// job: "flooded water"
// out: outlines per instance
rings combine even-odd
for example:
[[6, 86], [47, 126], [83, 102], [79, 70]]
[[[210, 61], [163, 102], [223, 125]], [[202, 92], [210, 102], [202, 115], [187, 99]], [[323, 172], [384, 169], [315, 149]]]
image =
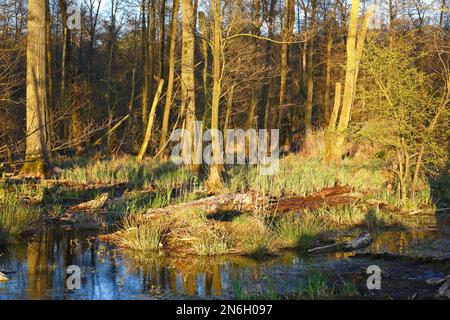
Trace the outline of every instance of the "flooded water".
[[[432, 277], [442, 277], [449, 274], [450, 245], [449, 216], [444, 216], [436, 228], [414, 231], [389, 231], [377, 235], [375, 241], [367, 251], [375, 253], [388, 253], [411, 257], [445, 257], [447, 262], [435, 263], [417, 263], [412, 260], [372, 258], [368, 256], [354, 256], [350, 254], [305, 255], [292, 251], [283, 252], [277, 256], [261, 260], [256, 260], [246, 257], [228, 256], [211, 258], [179, 257], [155, 255], [138, 260], [98, 240], [94, 232], [73, 229], [69, 230], [48, 226], [30, 239], [0, 249], [0, 269], [14, 271], [9, 274], [10, 281], [0, 283], [0, 299], [157, 299], [216, 298], [231, 299], [236, 297], [236, 286], [249, 293], [260, 293], [268, 290], [289, 294], [301, 280], [314, 273], [322, 272], [333, 286], [350, 280], [357, 288], [361, 298], [431, 298], [437, 289], [425, 284], [425, 280]], [[374, 264], [379, 265], [383, 273], [382, 291], [372, 292], [366, 288], [367, 267]], [[81, 285], [80, 289], [68, 290], [66, 283], [68, 277], [67, 266], [75, 265], [81, 268]]]

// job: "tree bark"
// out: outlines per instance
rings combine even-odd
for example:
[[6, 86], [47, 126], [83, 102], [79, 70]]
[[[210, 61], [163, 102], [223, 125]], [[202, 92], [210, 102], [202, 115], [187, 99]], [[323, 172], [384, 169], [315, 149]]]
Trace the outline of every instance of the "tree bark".
[[156, 110], [156, 108], [158, 104], [164, 83], [164, 79], [161, 79], [154, 97], [151, 109], [149, 114], [149, 118], [147, 122], [147, 126], [144, 138], [144, 140], [137, 158], [138, 162], [141, 162], [147, 150], [148, 145], [151, 139], [152, 130], [153, 128]]
[[[211, 126], [211, 130], [219, 130], [219, 107], [221, 92], [221, 74], [222, 70], [221, 61], [222, 28], [221, 23], [220, 6], [221, 8], [220, 0], [213, 0], [212, 5], [214, 9], [213, 45], [213, 84], [212, 107]], [[212, 144], [214, 163], [211, 167], [209, 175], [206, 184], [210, 192], [216, 192], [222, 188], [223, 184], [222, 171], [223, 173], [223, 165], [220, 164], [222, 160], [220, 157], [220, 148], [219, 141], [217, 141], [217, 137], [213, 136], [212, 139]]]
[[159, 149], [161, 151], [164, 149], [167, 142], [167, 138], [169, 123], [173, 92], [175, 73], [175, 62], [176, 36], [178, 23], [177, 16], [178, 18], [179, 0], [173, 0], [173, 7], [171, 25], [170, 38], [169, 61], [169, 75], [166, 96], [163, 118], [161, 133], [161, 137]]
[[363, 21], [358, 36], [358, 22], [359, 0], [355, 0], [352, 4], [347, 43], [347, 60], [345, 81], [342, 108], [337, 129], [336, 143], [333, 152], [336, 158], [342, 153], [342, 149], [345, 137], [345, 131], [347, 130], [354, 98], [359, 65], [362, 56], [367, 29], [372, 17], [374, 13], [374, 7], [371, 7], [366, 14]]
[[294, 24], [294, 0], [286, 0], [285, 6], [284, 21], [283, 33], [282, 38], [284, 42], [281, 46], [281, 59], [280, 82], [279, 104], [278, 107], [278, 128], [281, 129], [282, 134], [281, 138], [282, 142], [287, 137], [289, 133], [288, 126], [286, 126], [288, 123], [285, 118], [287, 112], [284, 111], [286, 102], [286, 91], [288, 70], [288, 66], [289, 44], [287, 43], [290, 39], [292, 35]]
[[310, 25], [309, 30], [310, 34], [310, 38], [308, 42], [308, 52], [306, 64], [307, 99], [306, 103], [305, 120], [305, 129], [306, 137], [305, 139], [307, 147], [312, 134], [312, 121], [313, 99], [313, 89], [314, 85], [313, 80], [313, 65], [314, 43], [315, 24], [316, 12], [316, 6], [317, 8], [316, 0], [312, 0], [312, 8], [310, 20]]
[[194, 70], [195, 64], [194, 60], [195, 38], [195, 14], [192, 0], [181, 0], [182, 10], [182, 50], [181, 73], [182, 99], [182, 107], [181, 114], [184, 119], [184, 127], [192, 138], [189, 140], [193, 141], [194, 125], [196, 117], [195, 98], [195, 85]]
[[45, 177], [46, 169], [48, 159], [49, 145], [47, 118], [47, 110], [46, 61], [46, 11], [47, 9], [46, 0], [29, 0], [28, 5], [28, 26], [27, 49], [26, 101], [26, 156], [27, 162], [23, 167], [21, 173], [27, 176]]

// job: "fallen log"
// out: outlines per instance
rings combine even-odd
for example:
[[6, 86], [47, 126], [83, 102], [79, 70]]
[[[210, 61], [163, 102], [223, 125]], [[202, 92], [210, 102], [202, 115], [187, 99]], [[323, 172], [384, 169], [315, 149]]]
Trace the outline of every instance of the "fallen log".
[[276, 203], [271, 206], [271, 210], [279, 213], [283, 213], [291, 211], [296, 211], [304, 209], [317, 209], [320, 207], [325, 205], [334, 206], [352, 203], [360, 196], [351, 193], [352, 191], [350, 187], [346, 186], [334, 186], [336, 187], [325, 188], [319, 191], [308, 194], [305, 196], [294, 196], [281, 199]]
[[369, 232], [364, 232], [356, 238], [351, 241], [344, 243], [337, 243], [324, 246], [316, 247], [309, 250], [308, 249], [308, 253], [317, 254], [335, 252], [347, 252], [359, 250], [364, 248], [368, 246], [372, 242], [372, 238]]
[[81, 203], [77, 205], [70, 207], [70, 210], [78, 210], [82, 211], [87, 210], [98, 210], [102, 208], [106, 203], [107, 202], [109, 197], [108, 193], [101, 193], [96, 199]]
[[222, 211], [249, 211], [254, 210], [257, 204], [264, 201], [264, 197], [253, 193], [242, 193], [238, 194], [232, 193], [226, 193], [219, 195], [213, 196], [180, 204], [170, 205], [166, 207], [158, 209], [149, 209], [143, 216], [143, 218], [155, 218], [164, 215], [187, 209], [194, 210], [199, 210], [204, 212], [207, 214], [211, 214]]

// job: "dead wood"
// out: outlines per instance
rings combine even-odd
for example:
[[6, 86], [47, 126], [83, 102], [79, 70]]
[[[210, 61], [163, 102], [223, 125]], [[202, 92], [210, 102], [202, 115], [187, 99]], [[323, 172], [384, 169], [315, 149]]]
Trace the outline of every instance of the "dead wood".
[[323, 253], [338, 252], [342, 251], [347, 252], [359, 250], [364, 248], [368, 246], [372, 242], [372, 238], [369, 232], [364, 232], [356, 238], [348, 242], [344, 243], [339, 243], [323, 246], [318, 247], [308, 250], [308, 253], [313, 253], [318, 254]]
[[70, 210], [82, 210], [80, 211], [87, 210], [98, 210], [102, 208], [106, 203], [107, 202], [109, 197], [108, 193], [101, 193], [96, 199], [85, 202], [75, 205], [70, 208]]

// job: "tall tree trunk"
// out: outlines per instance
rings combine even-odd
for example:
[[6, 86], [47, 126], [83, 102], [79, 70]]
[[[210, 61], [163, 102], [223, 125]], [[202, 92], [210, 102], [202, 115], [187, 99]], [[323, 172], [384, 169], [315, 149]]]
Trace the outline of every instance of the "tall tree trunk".
[[181, 0], [182, 22], [182, 51], [181, 72], [182, 94], [182, 106], [181, 115], [184, 119], [184, 127], [192, 138], [189, 140], [193, 141], [194, 125], [196, 117], [195, 100], [195, 85], [194, 70], [195, 64], [194, 60], [195, 38], [195, 14], [192, 0]]
[[111, 99], [112, 90], [111, 86], [112, 68], [114, 56], [115, 44], [115, 38], [116, 26], [115, 22], [116, 16], [117, 4], [115, 0], [111, 0], [111, 14], [110, 18], [111, 20], [111, 24], [109, 28], [109, 53], [107, 71], [107, 77], [106, 82], [107, 86], [106, 91], [106, 102], [108, 110], [108, 135], [107, 139], [108, 145], [111, 149], [111, 145], [114, 139], [114, 131], [111, 131], [112, 122], [114, 117], [114, 112]]
[[[266, 41], [265, 48], [265, 66], [266, 71], [264, 77], [265, 81], [262, 87], [262, 91], [261, 96], [259, 103], [258, 118], [258, 128], [268, 128], [269, 124], [268, 121], [269, 107], [269, 102], [271, 87], [272, 78], [269, 79], [270, 71], [270, 66], [272, 50], [272, 45], [270, 41]], [[274, 14], [275, 10], [276, 0], [270, 0], [270, 6], [268, 9], [268, 1], [263, 4], [264, 17], [267, 22], [268, 26], [268, 37], [273, 39], [274, 27]]]
[[[213, 45], [212, 44], [213, 56], [213, 70], [212, 74], [213, 78], [212, 112], [211, 121], [211, 130], [219, 130], [219, 107], [221, 92], [221, 82], [222, 78], [221, 71], [221, 58], [222, 31], [220, 10], [221, 6], [220, 0], [212, 0], [212, 6], [214, 10]], [[222, 188], [223, 184], [222, 176], [223, 168], [220, 150], [220, 146], [217, 137], [213, 135], [212, 140], [212, 147], [214, 163], [211, 167], [209, 175], [206, 184], [210, 192], [217, 192]]]
[[330, 119], [330, 95], [331, 79], [332, 57], [333, 33], [333, 28], [336, 24], [335, 25], [335, 20], [338, 2], [336, 1], [330, 18], [329, 27], [327, 38], [327, 43], [326, 66], [326, 78], [325, 83], [324, 106], [324, 111], [325, 123], [328, 123]]
[[47, 66], [47, 79], [48, 83], [47, 92], [48, 105], [49, 115], [49, 136], [50, 144], [52, 144], [52, 135], [54, 131], [54, 104], [53, 106], [54, 98], [53, 71], [52, 56], [52, 39], [51, 20], [50, 9], [48, 1], [46, 1], [46, 44]]
[[27, 161], [22, 168], [21, 173], [27, 176], [33, 176], [44, 177], [46, 172], [48, 162], [49, 142], [47, 120], [47, 112], [46, 63], [46, 8], [47, 10], [46, 0], [29, 0], [28, 5], [28, 25], [27, 48], [26, 101], [26, 157]]
[[225, 135], [228, 128], [229, 130], [230, 126], [231, 117], [233, 110], [233, 106], [234, 90], [237, 84], [233, 83], [230, 88], [227, 95], [227, 99], [226, 114], [223, 128], [223, 132]]
[[202, 36], [201, 45], [202, 53], [204, 61], [203, 72], [203, 87], [205, 103], [205, 110], [203, 118], [203, 125], [205, 126], [210, 123], [211, 115], [210, 90], [209, 83], [209, 79], [208, 70], [209, 66], [208, 43], [209, 39], [208, 34], [208, 26], [205, 14], [204, 12], [199, 12], [198, 17], [201, 35]]
[[361, 24], [361, 28], [358, 36], [358, 22], [359, 0], [354, 0], [351, 8], [347, 45], [347, 55], [346, 72], [342, 108], [337, 129], [337, 134], [335, 148], [333, 152], [337, 154], [333, 158], [337, 158], [342, 152], [345, 136], [345, 131], [347, 130], [354, 98], [359, 65], [362, 56], [367, 29], [374, 13], [374, 7], [371, 7], [366, 14]]
[[317, 0], [312, 0], [312, 9], [311, 13], [310, 22], [309, 32], [310, 32], [308, 44], [308, 51], [306, 67], [307, 79], [307, 96], [305, 116], [305, 130], [306, 136], [305, 140], [307, 149], [312, 133], [312, 119], [314, 82], [313, 84], [313, 70], [314, 40], [316, 11], [317, 5]]
[[285, 6], [284, 21], [283, 34], [282, 38], [284, 42], [281, 46], [281, 59], [280, 82], [279, 104], [278, 111], [278, 127], [282, 133], [281, 138], [283, 142], [288, 138], [289, 132], [288, 122], [285, 117], [288, 112], [284, 112], [286, 101], [286, 90], [288, 71], [288, 66], [289, 44], [287, 43], [290, 39], [292, 35], [294, 24], [294, 19], [295, 7], [294, 0], [286, 0]]
[[177, 18], [178, 16], [179, 0], [173, 0], [173, 7], [171, 25], [170, 38], [169, 61], [169, 75], [167, 89], [163, 119], [161, 133], [160, 145], [159, 148], [161, 152], [164, 149], [167, 142], [167, 137], [169, 124], [170, 112], [172, 101], [175, 73], [175, 60], [176, 38], [178, 22]]
[[166, 79], [165, 56], [165, 18], [166, 0], [160, 0], [160, 38], [159, 36], [160, 44], [160, 63], [159, 78], [162, 79]]
[[149, 83], [150, 79], [149, 74], [149, 42], [147, 28], [146, 10], [147, 6], [145, 5], [150, 1], [146, 0], [142, 0], [142, 23], [141, 21], [142, 27], [142, 60], [143, 58], [142, 69], [143, 81], [142, 90], [141, 111], [142, 127], [144, 131], [146, 127], [148, 105]]
[[[71, 92], [70, 91], [70, 67], [71, 35], [70, 31], [67, 26], [68, 15], [67, 14], [67, 4], [66, 0], [60, 0], [59, 3], [60, 10], [63, 27], [63, 41], [61, 57], [60, 94], [60, 107], [63, 111], [67, 110], [70, 99]], [[59, 138], [64, 139], [64, 123], [60, 123], [58, 127], [59, 127]]]

